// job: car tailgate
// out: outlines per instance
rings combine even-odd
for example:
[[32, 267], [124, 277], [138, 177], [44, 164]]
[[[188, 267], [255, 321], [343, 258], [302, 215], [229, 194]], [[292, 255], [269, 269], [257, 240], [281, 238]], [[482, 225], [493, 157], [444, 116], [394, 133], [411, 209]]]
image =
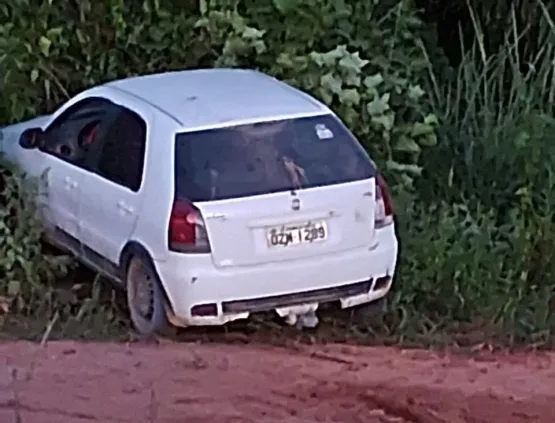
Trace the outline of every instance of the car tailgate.
[[233, 199], [195, 203], [203, 215], [211, 245], [212, 256], [215, 266], [220, 267], [247, 266], [280, 261], [299, 259], [360, 248], [370, 248], [374, 240], [375, 179], [371, 178], [366, 180], [288, 192], [284, 192]]

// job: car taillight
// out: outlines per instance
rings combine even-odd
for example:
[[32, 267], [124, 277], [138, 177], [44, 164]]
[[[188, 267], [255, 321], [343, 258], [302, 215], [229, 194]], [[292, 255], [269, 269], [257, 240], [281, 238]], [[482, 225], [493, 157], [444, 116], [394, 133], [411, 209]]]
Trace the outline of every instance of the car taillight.
[[170, 216], [168, 231], [168, 246], [170, 250], [178, 252], [189, 253], [206, 253], [210, 252], [210, 246], [206, 230], [205, 222], [200, 212], [195, 206], [184, 200], [176, 200], [173, 205]]
[[388, 186], [382, 175], [379, 172], [376, 176], [376, 187], [375, 200], [376, 204], [375, 217], [375, 228], [378, 229], [392, 224], [394, 220], [392, 204]]

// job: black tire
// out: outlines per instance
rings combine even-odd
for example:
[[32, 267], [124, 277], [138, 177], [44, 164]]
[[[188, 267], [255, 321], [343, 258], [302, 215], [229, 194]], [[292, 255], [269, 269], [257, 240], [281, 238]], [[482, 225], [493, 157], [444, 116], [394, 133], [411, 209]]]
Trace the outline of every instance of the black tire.
[[359, 305], [354, 308], [354, 323], [358, 326], [367, 326], [373, 323], [381, 321], [387, 312], [388, 308], [387, 295], [383, 297], [370, 303]]
[[165, 298], [160, 279], [150, 259], [143, 254], [138, 253], [132, 256], [129, 260], [126, 268], [125, 277], [127, 300], [131, 320], [136, 331], [143, 337], [151, 337], [168, 326], [168, 323], [165, 311]]

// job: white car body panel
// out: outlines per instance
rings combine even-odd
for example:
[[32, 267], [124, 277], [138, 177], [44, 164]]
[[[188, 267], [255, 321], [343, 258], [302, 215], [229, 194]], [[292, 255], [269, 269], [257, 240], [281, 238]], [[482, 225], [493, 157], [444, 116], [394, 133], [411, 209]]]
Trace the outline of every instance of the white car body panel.
[[40, 180], [40, 202], [42, 206], [43, 216], [46, 226], [51, 227], [58, 225], [74, 237], [79, 235], [79, 225], [78, 221], [80, 184], [82, 181], [83, 175], [81, 170], [42, 152], [38, 150], [27, 150], [20, 148], [18, 144], [19, 136], [25, 129], [36, 127], [45, 127], [52, 118], [50, 114], [7, 127], [3, 129], [2, 151], [7, 159], [18, 164], [25, 173]]
[[[186, 258], [179, 254], [172, 254], [168, 261], [156, 263], [158, 271], [171, 291], [170, 301], [174, 312], [184, 325], [220, 325], [234, 320], [247, 318], [251, 312], [223, 312], [227, 302], [267, 298], [292, 293], [290, 303], [294, 308], [286, 309], [284, 313], [297, 312], [296, 307], [303, 308], [309, 305], [313, 310], [318, 307], [319, 301], [303, 301], [303, 294], [314, 290], [336, 288], [350, 284], [369, 282], [365, 291], [352, 295], [338, 297], [342, 307], [350, 307], [379, 299], [386, 295], [390, 288], [396, 265], [397, 255], [397, 242], [392, 225], [376, 231], [377, 241], [374, 248], [360, 248], [340, 253], [334, 253], [283, 262], [271, 262], [254, 266], [236, 267], [225, 269], [219, 269], [214, 266], [210, 256], [190, 256]], [[194, 305], [216, 303], [218, 307], [218, 316], [191, 316], [191, 309]], [[376, 290], [375, 281], [384, 278], [385, 285]]]
[[20, 136], [22, 132], [29, 128], [38, 127], [42, 127], [51, 119], [51, 115], [46, 115], [12, 125], [4, 127], [0, 130], [2, 134], [0, 144], [3, 153], [7, 159], [19, 165], [23, 171], [32, 176], [36, 177], [40, 177], [47, 168], [47, 156], [37, 150], [25, 150], [19, 147], [18, 142]]
[[58, 227], [74, 238], [79, 238], [81, 233], [79, 220], [81, 210], [80, 195], [86, 175], [82, 170], [49, 155], [47, 162], [48, 164], [45, 181], [46, 187], [44, 195], [43, 214], [48, 227]]
[[[293, 196], [287, 192], [221, 201], [195, 203], [205, 217], [209, 238], [212, 244], [212, 259], [217, 268], [244, 266], [253, 266], [270, 262], [296, 260], [370, 247], [374, 237], [374, 179], [352, 183], [300, 190]], [[274, 248], [269, 248], [266, 242], [265, 228], [321, 220], [327, 221], [329, 236], [325, 242]], [[299, 200], [300, 210], [292, 210], [292, 200]]]
[[[27, 174], [39, 176], [48, 170], [48, 195], [45, 218], [77, 239], [83, 248], [71, 250], [88, 264], [93, 265], [93, 254], [111, 265], [100, 270], [119, 281], [118, 269], [123, 249], [130, 243], [141, 245], [150, 255], [161, 280], [168, 299], [173, 323], [184, 325], [217, 325], [243, 318], [260, 309], [276, 310], [281, 316], [316, 309], [321, 302], [338, 300], [344, 308], [370, 302], [387, 295], [396, 269], [398, 247], [393, 223], [380, 229], [374, 229], [375, 179], [315, 188], [297, 190], [295, 195], [285, 192], [226, 200], [194, 203], [205, 219], [211, 246], [211, 254], [183, 254], [168, 250], [168, 221], [174, 198], [174, 153], [176, 133], [289, 118], [333, 114], [327, 107], [311, 97], [276, 80], [254, 71], [220, 69], [176, 72], [115, 81], [83, 92], [73, 98], [53, 114], [2, 128], [2, 149], [7, 159], [18, 163]], [[104, 179], [93, 173], [70, 165], [38, 150], [24, 150], [18, 144], [20, 134], [27, 128], [40, 127], [44, 129], [70, 106], [87, 97], [102, 97], [138, 113], [148, 126], [143, 180], [139, 191], [135, 192]], [[265, 236], [265, 227], [325, 219], [328, 224], [328, 237], [325, 242], [269, 249]], [[217, 304], [218, 316], [193, 316], [190, 308], [200, 304]], [[295, 197], [300, 203], [299, 211], [291, 208]]]
[[[95, 174], [91, 173], [85, 178], [80, 198], [81, 211], [79, 217], [81, 232], [80, 239], [83, 244], [108, 261], [115, 264], [119, 262], [121, 253], [126, 244], [132, 237], [145, 195], [144, 190], [146, 176], [143, 177], [143, 183], [139, 192], [133, 192], [128, 188], [112, 182]], [[109, 99], [116, 104], [124, 104], [138, 114], [144, 121], [148, 122], [145, 161], [145, 167], [149, 169], [157, 165], [150, 162], [155, 156], [155, 150], [151, 150], [151, 144], [149, 140], [157, 138], [156, 133], [159, 123], [150, 107], [125, 93], [106, 89], [107, 92], [97, 91], [96, 94]], [[147, 246], [152, 243], [148, 238], [149, 230], [142, 230], [147, 234], [144, 240]], [[149, 174], [148, 169], [145, 175]]]

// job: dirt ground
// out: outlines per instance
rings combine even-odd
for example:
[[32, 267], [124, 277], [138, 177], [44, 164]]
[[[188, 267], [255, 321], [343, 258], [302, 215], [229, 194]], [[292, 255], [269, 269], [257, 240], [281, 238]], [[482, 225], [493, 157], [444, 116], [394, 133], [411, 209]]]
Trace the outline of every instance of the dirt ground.
[[288, 422], [441, 423], [503, 423], [514, 422], [553, 423], [555, 419], [555, 355], [540, 353], [528, 355], [486, 354], [472, 359], [450, 354], [388, 348], [329, 346], [289, 348], [206, 344], [89, 344], [69, 342], [52, 342], [41, 348], [26, 342], [0, 344], [0, 423], [48, 423], [119, 422], [150, 423]]

